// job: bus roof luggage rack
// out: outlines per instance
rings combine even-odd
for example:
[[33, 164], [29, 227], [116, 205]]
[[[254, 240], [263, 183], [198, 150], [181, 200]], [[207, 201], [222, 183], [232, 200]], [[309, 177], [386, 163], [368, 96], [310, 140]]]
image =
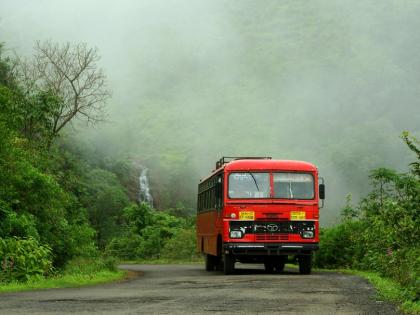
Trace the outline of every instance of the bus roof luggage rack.
[[254, 159], [263, 159], [270, 160], [273, 158], [271, 157], [223, 157], [217, 161], [216, 164], [216, 169], [220, 168], [220, 167], [229, 162], [236, 160]]

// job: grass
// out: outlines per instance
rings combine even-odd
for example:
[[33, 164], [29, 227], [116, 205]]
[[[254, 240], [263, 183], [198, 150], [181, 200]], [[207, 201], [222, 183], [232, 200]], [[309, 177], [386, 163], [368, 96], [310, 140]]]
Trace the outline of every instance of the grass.
[[345, 270], [337, 270], [341, 272], [360, 276], [366, 279], [374, 286], [378, 293], [379, 298], [396, 303], [404, 313], [409, 314], [420, 314], [420, 301], [413, 301], [414, 293], [408, 289], [404, 288], [397, 282], [391, 279], [382, 277], [378, 274], [373, 272], [360, 271], [344, 269]]
[[420, 315], [420, 301], [413, 301], [413, 297], [415, 296], [415, 293], [403, 287], [397, 282], [394, 280], [380, 276], [378, 273], [365, 271], [361, 271], [349, 269], [330, 269], [314, 268], [314, 270], [332, 272], [339, 272], [347, 274], [356, 275], [366, 279], [373, 285], [377, 292], [378, 298], [397, 304], [402, 312], [406, 314], [415, 315]]
[[[14, 281], [7, 283], [0, 283], [0, 293], [27, 291], [44, 289], [76, 287], [106, 283], [123, 279], [126, 277], [128, 272], [120, 270], [113, 271], [106, 269], [102, 266], [103, 262], [90, 259], [76, 259], [71, 261], [63, 274], [52, 277], [34, 277], [25, 282]], [[203, 259], [199, 257], [195, 259], [191, 260], [155, 259], [150, 259], [130, 261], [123, 261], [119, 264], [203, 264]]]
[[20, 282], [0, 283], [0, 292], [2, 293], [34, 290], [56, 288], [77, 287], [92, 285], [110, 282], [123, 279], [127, 273], [126, 271], [115, 271], [103, 270], [88, 274], [84, 273], [66, 274], [50, 278], [33, 278], [26, 282]]
[[120, 261], [119, 264], [204, 264], [204, 259], [200, 257], [195, 258], [197, 259], [187, 260], [178, 260], [162, 258], [156, 259], [142, 259], [134, 260]]

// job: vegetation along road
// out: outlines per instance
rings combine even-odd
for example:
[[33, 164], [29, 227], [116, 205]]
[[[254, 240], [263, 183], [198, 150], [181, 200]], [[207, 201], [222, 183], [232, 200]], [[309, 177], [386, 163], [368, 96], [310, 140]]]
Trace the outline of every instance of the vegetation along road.
[[293, 269], [287, 269], [283, 274], [267, 274], [257, 265], [240, 265], [235, 275], [227, 276], [217, 272], [207, 273], [201, 265], [129, 265], [122, 268], [144, 272], [141, 276], [129, 281], [91, 287], [64, 289], [58, 289], [0, 295], [0, 313], [4, 315], [9, 314], [104, 314], [324, 314], [398, 314], [393, 305], [375, 299], [375, 291], [366, 281], [358, 277], [329, 272], [315, 272], [308, 276], [300, 275]]

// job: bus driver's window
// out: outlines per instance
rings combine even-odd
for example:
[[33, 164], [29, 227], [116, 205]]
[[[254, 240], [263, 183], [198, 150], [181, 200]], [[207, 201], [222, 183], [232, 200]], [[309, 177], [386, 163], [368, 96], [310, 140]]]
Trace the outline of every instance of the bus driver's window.
[[242, 173], [233, 173], [229, 175], [229, 198], [238, 199], [242, 198], [245, 199], [269, 198], [270, 188], [269, 173], [258, 173], [244, 172]]

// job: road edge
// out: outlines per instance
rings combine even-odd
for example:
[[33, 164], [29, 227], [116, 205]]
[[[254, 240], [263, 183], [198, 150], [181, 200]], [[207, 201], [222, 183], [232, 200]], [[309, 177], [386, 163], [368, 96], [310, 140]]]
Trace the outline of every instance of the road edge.
[[24, 292], [30, 291], [43, 290], [66, 288], [71, 288], [86, 287], [117, 282], [130, 281], [138, 276], [134, 276], [135, 272], [130, 272], [127, 270], [122, 270], [112, 271], [101, 271], [91, 274], [70, 274], [52, 278], [35, 278], [31, 279], [27, 282], [16, 282], [0, 284], [0, 294]]
[[377, 298], [395, 305], [403, 314], [410, 315], [420, 315], [420, 301], [413, 301], [409, 298], [413, 293], [404, 288], [396, 281], [382, 276], [375, 272], [369, 271], [363, 271], [351, 269], [336, 269], [314, 268], [313, 271], [330, 272], [336, 272], [344, 274], [353, 275], [358, 276], [368, 281], [372, 285], [376, 292]]

